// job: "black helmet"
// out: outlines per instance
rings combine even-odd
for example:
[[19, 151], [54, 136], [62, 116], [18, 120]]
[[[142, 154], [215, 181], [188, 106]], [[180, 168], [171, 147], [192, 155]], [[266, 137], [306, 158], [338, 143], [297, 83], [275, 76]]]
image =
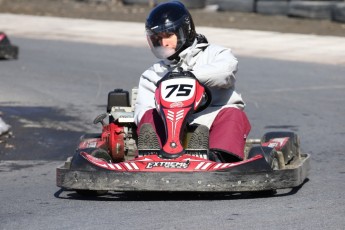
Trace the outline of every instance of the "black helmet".
[[[164, 58], [173, 59], [177, 58], [178, 54], [191, 45], [196, 37], [196, 33], [194, 24], [191, 16], [189, 12], [186, 8], [181, 2], [175, 1], [170, 2], [162, 3], [158, 5], [151, 11], [146, 20], [146, 31], [148, 42], [150, 46], [152, 51], [157, 58], [164, 59]], [[175, 50], [162, 46], [160, 42], [161, 37], [158, 35], [162, 33], [174, 33], [177, 37], [177, 45]]]

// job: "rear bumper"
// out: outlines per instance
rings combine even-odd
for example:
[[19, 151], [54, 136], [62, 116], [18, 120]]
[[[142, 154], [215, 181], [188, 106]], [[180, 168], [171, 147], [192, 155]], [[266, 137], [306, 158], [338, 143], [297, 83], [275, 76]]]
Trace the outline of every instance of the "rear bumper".
[[56, 180], [57, 186], [66, 189], [108, 190], [111, 191], [177, 191], [186, 192], [190, 191], [203, 192], [234, 192], [257, 191], [262, 191], [276, 189], [292, 188], [301, 185], [308, 176], [310, 168], [310, 154], [302, 154], [301, 158], [291, 165], [282, 170], [268, 171], [261, 171], [257, 172], [253, 171], [247, 172], [243, 171], [239, 172], [233, 171], [193, 172], [122, 172], [116, 172], [104, 170], [93, 170], [89, 171], [69, 169], [69, 163], [67, 162], [63, 166], [56, 168]]

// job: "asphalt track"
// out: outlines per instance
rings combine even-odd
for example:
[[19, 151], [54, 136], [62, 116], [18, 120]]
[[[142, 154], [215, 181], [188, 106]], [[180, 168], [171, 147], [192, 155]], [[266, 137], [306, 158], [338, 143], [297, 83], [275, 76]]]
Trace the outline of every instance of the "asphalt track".
[[[0, 61], [0, 110], [4, 113], [4, 117], [13, 127], [15, 137], [8, 140], [9, 145], [0, 154], [0, 229], [92, 229], [96, 228], [105, 229], [331, 229], [344, 229], [345, 202], [343, 193], [345, 169], [344, 165], [345, 109], [345, 68], [341, 57], [344, 53], [335, 51], [328, 56], [324, 52], [324, 63], [300, 51], [296, 60], [282, 60], [282, 54], [275, 50], [277, 59], [260, 56], [260, 51], [251, 57], [239, 48], [234, 49], [240, 61], [240, 69], [237, 75], [237, 90], [242, 93], [247, 104], [246, 111], [252, 124], [251, 137], [259, 137], [265, 132], [275, 130], [297, 131], [301, 138], [303, 151], [312, 154], [312, 170], [308, 180], [299, 188], [279, 191], [273, 198], [249, 194], [197, 194], [193, 193], [161, 194], [125, 194], [111, 193], [101, 198], [87, 199], [78, 196], [72, 191], [61, 191], [55, 185], [55, 167], [73, 152], [79, 135], [85, 131], [92, 132], [100, 129], [92, 123], [93, 117], [104, 112], [107, 92], [114, 88], [130, 88], [137, 84], [139, 74], [155, 60], [144, 45], [144, 41], [133, 43], [126, 33], [121, 35], [125, 41], [114, 39], [114, 44], [110, 35], [88, 31], [93, 26], [74, 29], [69, 33], [82, 33], [78, 36], [64, 33], [54, 27], [54, 31], [30, 32], [43, 29], [43, 22], [38, 26], [22, 22], [22, 29], [11, 27], [2, 20], [0, 14], [0, 26], [7, 25], [6, 32], [13, 34], [12, 41], [21, 47], [18, 61]], [[334, 37], [317, 37], [317, 40], [330, 47]], [[59, 27], [66, 28], [79, 22], [65, 20]], [[343, 50], [345, 43], [340, 43], [337, 50]], [[103, 22], [85, 21], [85, 25]], [[337, 56], [330, 65], [331, 56]], [[279, 34], [280, 39], [286, 39], [283, 34]], [[282, 49], [289, 49], [285, 43]], [[85, 34], [92, 34], [92, 39]], [[297, 39], [287, 35], [291, 39]]]

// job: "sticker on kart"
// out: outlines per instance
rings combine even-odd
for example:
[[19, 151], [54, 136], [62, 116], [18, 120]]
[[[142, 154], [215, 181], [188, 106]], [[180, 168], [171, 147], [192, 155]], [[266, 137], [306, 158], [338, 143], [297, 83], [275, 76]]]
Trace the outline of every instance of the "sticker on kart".
[[110, 163], [95, 157], [85, 152], [79, 153], [90, 163], [102, 168], [113, 171], [141, 171], [164, 172], [179, 172], [184, 171], [188, 172], [205, 171], [213, 171], [222, 170], [230, 168], [253, 161], [260, 159], [263, 156], [258, 155], [246, 161], [242, 161], [234, 163], [221, 163], [203, 160], [197, 157], [190, 156], [182, 158], [180, 161], [156, 161], [155, 155], [138, 158], [135, 162]]

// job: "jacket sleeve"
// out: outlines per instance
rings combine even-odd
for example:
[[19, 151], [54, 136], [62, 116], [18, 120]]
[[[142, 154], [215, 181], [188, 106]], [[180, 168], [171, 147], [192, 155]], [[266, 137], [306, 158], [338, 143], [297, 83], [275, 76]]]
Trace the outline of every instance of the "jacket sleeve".
[[155, 108], [155, 102], [154, 97], [156, 86], [155, 87], [155, 82], [148, 79], [147, 75], [154, 74], [151, 70], [146, 70], [140, 78], [139, 83], [137, 98], [136, 100], [134, 114], [135, 123], [138, 124], [140, 121], [145, 112], [150, 109]]
[[200, 58], [203, 60], [198, 61], [194, 67], [192, 71], [199, 81], [207, 86], [217, 88], [229, 88], [234, 86], [235, 82], [235, 74], [237, 71], [238, 66], [238, 62], [236, 58], [229, 49], [214, 45], [211, 45], [205, 49], [204, 54]]

